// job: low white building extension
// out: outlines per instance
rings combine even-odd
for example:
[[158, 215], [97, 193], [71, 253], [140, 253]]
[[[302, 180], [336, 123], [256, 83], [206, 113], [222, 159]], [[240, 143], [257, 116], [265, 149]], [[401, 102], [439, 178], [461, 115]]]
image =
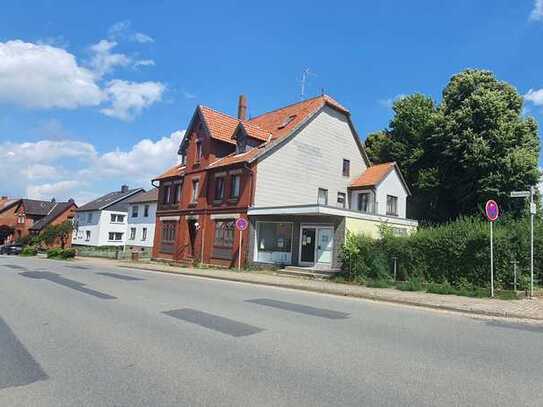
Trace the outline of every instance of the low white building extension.
[[82, 206], [76, 210], [75, 225], [75, 230], [73, 234], [72, 241], [72, 245], [97, 246], [124, 246], [127, 238], [128, 210], [129, 205], [127, 200], [136, 194], [145, 191], [141, 188], [131, 189], [127, 186], [123, 185], [120, 191], [111, 192], [88, 203]]
[[128, 216], [128, 223], [126, 245], [126, 249], [132, 251], [143, 250], [152, 248], [154, 238], [155, 224], [158, 196], [158, 189], [153, 189], [147, 192], [140, 192], [127, 200], [129, 205]]

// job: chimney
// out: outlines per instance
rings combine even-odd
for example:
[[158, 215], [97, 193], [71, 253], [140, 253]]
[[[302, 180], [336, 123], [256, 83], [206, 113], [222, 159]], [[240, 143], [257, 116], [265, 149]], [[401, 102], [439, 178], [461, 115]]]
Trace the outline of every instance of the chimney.
[[239, 96], [238, 109], [238, 119], [243, 121], [247, 120], [247, 108], [248, 110], [247, 102], [247, 98], [244, 94]]
[[122, 185], [121, 188], [121, 192], [124, 193], [128, 192], [129, 190], [129, 186], [127, 185]]

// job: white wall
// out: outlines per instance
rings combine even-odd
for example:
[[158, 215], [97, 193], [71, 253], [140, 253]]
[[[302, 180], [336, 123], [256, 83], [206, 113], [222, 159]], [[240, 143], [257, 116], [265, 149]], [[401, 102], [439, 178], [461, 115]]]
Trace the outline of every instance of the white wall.
[[406, 218], [406, 204], [407, 194], [398, 174], [395, 170], [390, 172], [382, 182], [378, 186], [376, 190], [377, 212], [381, 215], [386, 215], [386, 199], [387, 195], [398, 196], [398, 218]]
[[[87, 212], [82, 212], [78, 213], [79, 219], [79, 228], [72, 241], [73, 244], [92, 246], [119, 246], [125, 244], [127, 236], [127, 212], [102, 210], [104, 211], [93, 211], [91, 224], [87, 222]], [[109, 241], [109, 232], [119, 232], [123, 234], [122, 239], [118, 241]], [[111, 214], [125, 215], [122, 223], [111, 223]], [[85, 240], [85, 234], [88, 229], [91, 233], [91, 238], [89, 242]]]
[[[347, 195], [347, 188], [351, 181], [358, 177], [366, 167], [352, 131], [344, 114], [326, 106], [303, 129], [284, 145], [270, 155], [258, 162], [257, 167], [254, 207], [283, 206], [313, 204], [317, 203], [318, 188], [324, 188], [328, 190], [328, 205], [337, 206], [337, 192], [343, 192]], [[342, 174], [343, 159], [350, 159], [350, 176], [345, 178]]]
[[[134, 246], [153, 247], [157, 203], [142, 203], [140, 204], [131, 204], [129, 208], [128, 217], [128, 223], [126, 241], [126, 246]], [[138, 217], [132, 217], [132, 209], [134, 206], [138, 206]], [[136, 228], [136, 235], [134, 240], [130, 239], [131, 235], [131, 228]], [[145, 241], [142, 240], [143, 228], [147, 228], [147, 236]], [[149, 205], [149, 212], [147, 217], [144, 216], [144, 209], [145, 205]]]

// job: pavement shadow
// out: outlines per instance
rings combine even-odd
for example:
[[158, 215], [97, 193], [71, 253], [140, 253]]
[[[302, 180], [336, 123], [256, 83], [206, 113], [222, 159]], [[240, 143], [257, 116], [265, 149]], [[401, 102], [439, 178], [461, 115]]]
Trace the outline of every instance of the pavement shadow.
[[494, 327], [509, 329], [517, 330], [526, 331], [543, 334], [543, 325], [534, 325], [523, 323], [510, 322], [494, 320], [486, 321], [486, 325]]
[[20, 341], [4, 320], [0, 318], [0, 378], [0, 390], [11, 387], [27, 385], [39, 381], [48, 379], [47, 375]]
[[72, 289], [80, 292], [86, 294], [102, 299], [116, 299], [118, 298], [105, 293], [85, 287], [85, 284], [63, 277], [56, 273], [45, 271], [28, 271], [26, 272], [19, 273], [19, 275], [29, 278], [46, 280]]

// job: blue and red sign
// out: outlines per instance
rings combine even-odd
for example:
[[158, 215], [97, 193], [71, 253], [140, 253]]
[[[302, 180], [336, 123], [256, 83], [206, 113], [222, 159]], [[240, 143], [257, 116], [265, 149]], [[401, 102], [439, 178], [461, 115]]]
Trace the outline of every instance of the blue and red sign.
[[485, 208], [485, 212], [487, 219], [491, 222], [493, 222], [497, 220], [499, 216], [499, 208], [497, 203], [493, 200], [490, 200], [486, 202]]
[[240, 231], [243, 231], [247, 229], [248, 225], [248, 221], [244, 218], [238, 218], [235, 223], [236, 228]]

